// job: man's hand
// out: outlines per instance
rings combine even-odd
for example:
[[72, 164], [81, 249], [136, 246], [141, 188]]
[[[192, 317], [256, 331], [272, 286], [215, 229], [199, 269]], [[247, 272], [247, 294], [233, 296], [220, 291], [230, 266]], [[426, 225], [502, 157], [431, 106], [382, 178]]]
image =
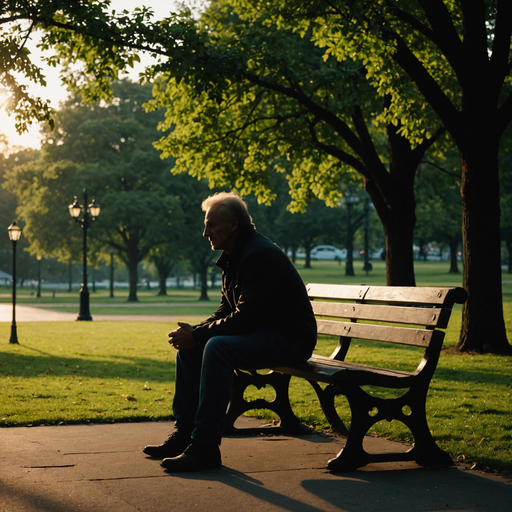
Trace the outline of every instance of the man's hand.
[[178, 328], [172, 331], [168, 335], [168, 342], [177, 350], [187, 349], [190, 348], [196, 344], [193, 338], [193, 330], [191, 325], [187, 323], [183, 322], [178, 322]]

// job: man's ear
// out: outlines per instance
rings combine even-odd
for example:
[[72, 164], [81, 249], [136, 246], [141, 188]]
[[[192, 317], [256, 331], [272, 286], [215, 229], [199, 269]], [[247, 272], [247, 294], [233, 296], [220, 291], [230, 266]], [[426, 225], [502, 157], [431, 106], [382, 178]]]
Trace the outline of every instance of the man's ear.
[[235, 217], [234, 217], [231, 219], [230, 230], [232, 233], [236, 232], [239, 228], [239, 220]]

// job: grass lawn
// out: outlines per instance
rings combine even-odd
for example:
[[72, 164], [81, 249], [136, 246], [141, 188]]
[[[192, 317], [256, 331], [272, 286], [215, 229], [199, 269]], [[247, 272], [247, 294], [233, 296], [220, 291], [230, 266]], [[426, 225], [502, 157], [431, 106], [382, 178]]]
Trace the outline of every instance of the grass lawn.
[[[9, 345], [10, 323], [0, 323], [0, 427], [48, 424], [169, 419], [174, 389], [174, 352], [167, 343], [167, 333], [175, 324], [160, 322], [130, 322], [129, 318], [124, 322], [39, 322], [18, 324], [19, 345]], [[444, 351], [428, 393], [427, 410], [429, 425], [438, 444], [456, 459], [472, 462], [512, 476], [512, 358], [491, 355], [457, 355]], [[356, 277], [344, 278], [344, 267], [331, 262], [314, 262], [312, 270], [299, 268], [305, 282], [334, 282], [354, 284], [385, 284], [384, 264], [376, 261], [369, 277], [355, 265]], [[378, 350], [360, 341], [350, 349], [351, 359], [367, 363], [407, 369], [416, 364], [418, 356], [413, 348], [403, 347]], [[203, 316], [202, 306], [198, 310], [198, 290], [171, 290], [168, 298], [157, 297], [146, 291], [140, 293], [140, 309], [148, 309], [159, 316], [165, 308], [156, 304], [190, 304], [190, 307], [175, 306], [183, 315], [183, 319], [193, 322]], [[328, 428], [312, 388], [304, 381], [292, 378], [292, 398], [294, 410], [304, 423], [318, 429]], [[420, 262], [416, 266], [417, 285], [460, 285], [461, 276], [447, 274], [448, 264], [444, 262]], [[373, 431], [391, 439], [411, 441], [405, 428], [398, 422], [380, 422]], [[459, 308], [453, 312], [445, 343], [448, 348], [456, 343], [460, 329], [461, 313]], [[504, 284], [504, 309], [508, 330], [512, 330], [512, 285]], [[113, 304], [130, 317], [139, 307], [126, 307], [126, 297], [119, 296]], [[333, 347], [333, 341], [322, 336], [316, 352], [328, 355]], [[104, 291], [102, 296], [92, 298], [91, 307], [94, 316], [95, 301], [102, 313], [113, 310], [99, 305], [109, 303]], [[345, 399], [338, 397], [340, 416], [348, 425], [350, 417]], [[218, 290], [214, 290], [205, 309], [214, 310], [218, 300]], [[250, 391], [250, 398], [267, 397], [270, 390]], [[29, 304], [42, 300], [27, 295], [24, 300]], [[57, 296], [56, 301], [66, 303], [74, 298]], [[53, 297], [42, 298], [50, 303]], [[264, 417], [272, 419], [272, 412]]]

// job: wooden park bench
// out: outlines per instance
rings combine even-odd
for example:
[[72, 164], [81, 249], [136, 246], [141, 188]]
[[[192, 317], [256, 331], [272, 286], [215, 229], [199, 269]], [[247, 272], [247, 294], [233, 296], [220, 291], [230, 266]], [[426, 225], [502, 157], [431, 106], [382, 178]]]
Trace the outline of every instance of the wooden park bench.
[[[318, 334], [338, 336], [338, 345], [329, 357], [314, 354], [305, 364], [274, 368], [264, 375], [255, 371], [236, 371], [233, 391], [226, 419], [227, 430], [232, 429], [236, 419], [246, 411], [267, 408], [279, 415], [281, 428], [290, 431], [300, 426], [300, 422], [293, 412], [289, 400], [289, 383], [292, 376], [305, 379], [313, 386], [325, 415], [333, 429], [348, 436], [345, 446], [335, 459], [330, 460], [327, 467], [333, 471], [347, 471], [374, 462], [411, 460], [425, 466], [436, 465], [453, 465], [450, 456], [438, 447], [431, 435], [426, 418], [426, 395], [442, 349], [444, 332], [440, 330], [447, 327], [453, 305], [465, 303], [467, 292], [460, 288], [358, 286], [311, 284], [306, 287], [317, 319]], [[413, 346], [422, 348], [418, 367], [413, 371], [408, 371], [370, 366], [346, 359], [352, 339], [366, 340], [398, 346]], [[399, 453], [367, 453], [363, 447], [363, 440], [369, 429], [380, 420], [399, 420], [409, 428], [414, 438], [414, 443], [410, 451]], [[277, 396], [270, 402], [263, 399], [248, 401], [244, 399], [245, 389], [252, 384], [259, 388], [271, 385]], [[336, 395], [344, 395], [350, 407], [351, 415], [350, 430], [346, 428], [336, 411], [335, 400]], [[384, 398], [370, 394], [365, 386], [403, 390], [398, 397]], [[386, 346], [378, 345], [378, 350], [386, 351]]]

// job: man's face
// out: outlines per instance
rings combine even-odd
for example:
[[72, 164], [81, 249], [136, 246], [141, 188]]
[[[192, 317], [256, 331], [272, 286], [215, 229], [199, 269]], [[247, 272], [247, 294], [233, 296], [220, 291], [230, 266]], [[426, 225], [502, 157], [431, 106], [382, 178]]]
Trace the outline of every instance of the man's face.
[[218, 211], [219, 207], [215, 204], [206, 212], [204, 221], [205, 227], [203, 234], [203, 236], [208, 238], [211, 244], [212, 250], [222, 250], [229, 254], [233, 248], [235, 239], [238, 233], [238, 224], [235, 218], [233, 223], [226, 223], [219, 215]]

